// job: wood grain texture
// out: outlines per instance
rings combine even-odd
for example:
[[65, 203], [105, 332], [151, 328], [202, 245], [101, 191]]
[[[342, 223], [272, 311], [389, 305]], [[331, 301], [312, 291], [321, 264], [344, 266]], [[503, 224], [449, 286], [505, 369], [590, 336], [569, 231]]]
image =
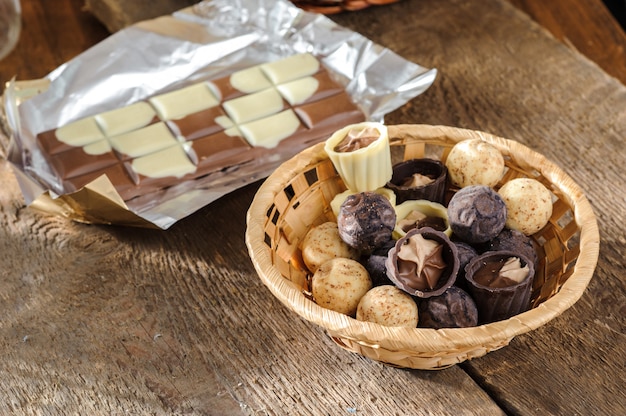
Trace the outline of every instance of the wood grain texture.
[[[259, 183], [235, 191], [165, 231], [81, 225], [27, 209], [9, 166], [0, 161], [0, 265], [0, 353], [0, 414], [89, 414], [220, 415], [347, 414], [376, 415], [619, 414], [626, 406], [622, 386], [626, 360], [623, 255], [626, 251], [624, 179], [626, 122], [622, 109], [626, 104], [626, 87], [575, 50], [559, 41], [507, 1], [419, 0], [333, 16], [334, 21], [356, 30], [408, 59], [439, 70], [439, 77], [427, 92], [387, 117], [387, 122], [441, 124], [483, 130], [524, 143], [554, 161], [584, 189], [597, 214], [602, 240], [597, 273], [580, 301], [556, 320], [481, 358], [438, 372], [398, 370], [341, 350], [321, 330], [294, 316], [274, 299], [255, 274], [244, 245], [245, 214]], [[77, 0], [59, 0], [52, 9], [46, 0], [24, 2], [25, 29], [20, 48], [0, 64], [0, 81], [17, 73], [20, 79], [41, 77], [106, 35], [106, 30], [81, 11]], [[66, 17], [76, 33], [64, 35], [53, 22]]]
[[544, 2], [539, 2], [532, 0], [508, 0], [513, 4], [525, 12], [549, 31], [555, 37], [598, 64], [608, 74], [619, 79], [622, 83], [626, 83], [626, 61], [625, 57], [626, 33], [604, 4], [600, 1], [587, 1], [565, 2], [556, 1]]

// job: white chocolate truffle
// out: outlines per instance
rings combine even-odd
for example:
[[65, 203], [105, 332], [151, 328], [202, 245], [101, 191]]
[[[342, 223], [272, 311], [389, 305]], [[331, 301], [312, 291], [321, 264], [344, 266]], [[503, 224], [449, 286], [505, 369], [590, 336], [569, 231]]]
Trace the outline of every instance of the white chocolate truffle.
[[446, 160], [445, 164], [448, 170], [448, 176], [452, 184], [461, 188], [472, 185], [483, 185], [491, 187], [495, 186], [502, 177], [505, 169], [504, 159], [501, 152], [493, 145], [480, 139], [469, 139], [457, 143], [451, 150]]
[[357, 308], [356, 317], [357, 320], [371, 322], [386, 326], [399, 327], [416, 327], [418, 323], [418, 309], [417, 304], [410, 295], [393, 285], [383, 285], [372, 288], [361, 299]]
[[340, 257], [353, 259], [357, 259], [359, 255], [357, 251], [353, 249], [341, 239], [338, 229], [337, 223], [331, 221], [319, 225], [310, 229], [307, 233], [302, 243], [302, 254], [303, 260], [310, 272], [315, 273], [321, 264], [333, 258]]
[[531, 178], [516, 178], [504, 184], [498, 192], [504, 201], [507, 208], [507, 212], [506, 227], [519, 231], [527, 235], [531, 235], [542, 229], [548, 222], [552, 214], [553, 205], [550, 191], [540, 182]]
[[313, 276], [311, 284], [312, 288], [312, 293], [316, 303], [325, 308], [350, 316], [354, 316], [361, 298], [372, 288], [372, 282], [366, 269], [360, 263], [355, 260], [343, 258], [335, 258], [325, 262], [321, 265]]

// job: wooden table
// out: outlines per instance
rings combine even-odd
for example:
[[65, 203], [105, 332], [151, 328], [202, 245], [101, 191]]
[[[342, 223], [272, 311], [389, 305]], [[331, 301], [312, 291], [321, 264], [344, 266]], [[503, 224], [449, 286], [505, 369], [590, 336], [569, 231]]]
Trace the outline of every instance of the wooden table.
[[[439, 77], [429, 90], [386, 118], [388, 124], [413, 123], [441, 124], [482, 130], [525, 143], [555, 162], [585, 190], [598, 218], [602, 241], [597, 271], [583, 297], [561, 316], [541, 328], [514, 339], [508, 347], [442, 371], [399, 370], [338, 349], [321, 329], [301, 320], [275, 300], [255, 275], [244, 244], [245, 213], [260, 182], [233, 192], [165, 231], [78, 224], [27, 209], [9, 166], [0, 161], [0, 242], [2, 251], [0, 289], [0, 414], [66, 414], [347, 415], [464, 414], [619, 415], [626, 409], [625, 377], [626, 347], [626, 317], [624, 268], [626, 208], [624, 179], [626, 123], [625, 37], [599, 0], [553, 2], [489, 0], [419, 0], [332, 17], [340, 23], [422, 65], [439, 68]], [[24, 0], [24, 32], [18, 49], [0, 64], [0, 80], [38, 78], [108, 35], [105, 29], [81, 9], [81, 0]], [[558, 40], [521, 10], [527, 11], [558, 36]]]

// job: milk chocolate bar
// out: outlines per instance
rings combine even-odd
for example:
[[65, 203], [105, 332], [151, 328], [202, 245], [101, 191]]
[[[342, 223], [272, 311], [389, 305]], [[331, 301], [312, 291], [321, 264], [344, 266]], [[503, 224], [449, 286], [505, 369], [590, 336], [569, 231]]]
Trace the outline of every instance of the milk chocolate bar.
[[38, 146], [63, 184], [62, 192], [73, 192], [102, 175], [107, 175], [124, 201], [219, 171], [253, 162], [259, 164], [267, 160], [288, 157], [310, 145], [323, 140], [340, 127], [362, 121], [366, 118], [342, 87], [334, 81], [328, 71], [311, 54], [298, 54], [273, 62], [265, 63], [238, 71], [226, 77], [198, 82], [182, 88], [160, 94], [124, 107], [86, 117], [55, 129], [37, 134]]

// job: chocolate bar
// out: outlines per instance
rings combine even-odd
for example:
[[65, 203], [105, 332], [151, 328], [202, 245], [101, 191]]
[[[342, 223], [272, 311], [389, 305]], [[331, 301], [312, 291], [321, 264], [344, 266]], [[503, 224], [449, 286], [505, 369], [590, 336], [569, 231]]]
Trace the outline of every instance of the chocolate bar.
[[325, 139], [342, 126], [362, 121], [366, 118], [349, 96], [314, 56], [305, 53], [250, 67], [221, 78], [199, 82], [154, 96], [127, 106], [87, 117], [37, 135], [37, 143], [52, 169], [59, 177], [64, 193], [77, 190], [102, 175], [107, 175], [124, 201], [216, 172], [249, 163], [261, 163], [291, 156], [302, 149]]

